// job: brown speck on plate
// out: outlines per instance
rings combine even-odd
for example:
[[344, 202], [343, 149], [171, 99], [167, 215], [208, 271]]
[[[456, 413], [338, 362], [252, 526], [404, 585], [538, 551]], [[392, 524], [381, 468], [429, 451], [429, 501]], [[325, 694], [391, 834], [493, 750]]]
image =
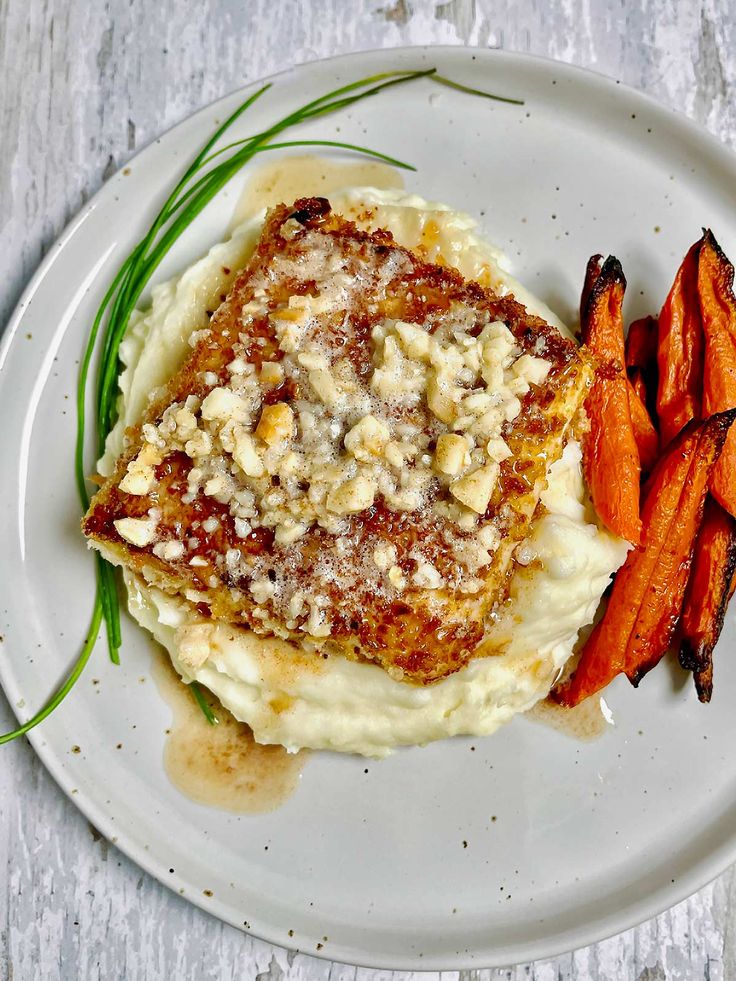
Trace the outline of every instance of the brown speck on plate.
[[207, 896], [209, 898], [213, 896], [213, 894], [212, 890], [208, 889], [204, 889], [203, 891], [203, 895]]
[[77, 745], [73, 745], [71, 748], [71, 752], [75, 754], [77, 754], [81, 753], [81, 748]]

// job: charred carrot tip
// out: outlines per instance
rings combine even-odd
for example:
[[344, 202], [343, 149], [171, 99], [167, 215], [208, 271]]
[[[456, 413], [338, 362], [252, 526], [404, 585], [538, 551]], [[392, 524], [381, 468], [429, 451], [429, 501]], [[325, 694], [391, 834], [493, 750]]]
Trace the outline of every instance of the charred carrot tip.
[[711, 701], [713, 689], [713, 666], [711, 660], [703, 670], [695, 672], [694, 679], [697, 694], [700, 702], [706, 704]]
[[596, 254], [591, 256], [586, 265], [586, 267], [580, 301], [580, 314], [581, 328], [585, 319], [589, 297], [593, 287], [599, 276], [601, 271], [602, 255]]
[[678, 660], [682, 668], [687, 671], [696, 672], [702, 664], [704, 659], [703, 655], [704, 651], [702, 642], [693, 647], [690, 639], [683, 639], [678, 654]]
[[719, 257], [721, 259], [728, 260], [725, 254], [721, 248], [711, 229], [703, 227], [702, 230], [703, 234], [702, 239], [703, 244], [713, 249]]
[[608, 290], [614, 285], [618, 285], [625, 289], [627, 284], [621, 263], [615, 256], [609, 255], [600, 267], [600, 271], [592, 288], [591, 295], [589, 303], [594, 302], [596, 297]]

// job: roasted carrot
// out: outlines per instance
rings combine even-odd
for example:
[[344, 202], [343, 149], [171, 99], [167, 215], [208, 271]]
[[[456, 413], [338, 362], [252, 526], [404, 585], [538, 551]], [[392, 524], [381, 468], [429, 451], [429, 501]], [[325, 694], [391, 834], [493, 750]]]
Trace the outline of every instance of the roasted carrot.
[[[736, 301], [733, 294], [734, 268], [721, 250], [710, 230], [704, 232], [698, 266], [698, 294], [705, 338], [705, 360], [703, 394], [703, 411], [707, 414], [724, 410], [736, 406]], [[736, 517], [736, 435], [731, 433], [713, 477], [711, 489], [714, 497], [732, 515]]]
[[661, 459], [647, 483], [643, 511], [643, 549], [631, 551], [616, 576], [605, 614], [593, 631], [584, 647], [580, 661], [571, 679], [552, 693], [559, 703], [573, 706], [605, 687], [618, 673], [625, 672], [634, 684], [663, 656], [669, 646], [680, 611], [689, 568], [703, 509], [709, 479], [736, 414], [735, 410], [714, 416], [702, 423], [694, 422], [687, 426]]
[[646, 373], [656, 368], [658, 327], [656, 318], [647, 316], [631, 323], [626, 337], [625, 348], [627, 370], [634, 368]]
[[629, 381], [636, 394], [642, 402], [646, 404], [648, 393], [647, 386], [640, 370], [638, 369], [632, 369], [629, 373]]
[[635, 385], [630, 380], [628, 388], [629, 405], [633, 430], [638, 450], [642, 472], [648, 474], [653, 470], [659, 455], [659, 437], [646, 406]]
[[587, 263], [581, 295], [580, 302], [580, 323], [582, 332], [582, 326], [585, 320], [588, 303], [591, 292], [600, 275], [603, 257], [599, 253], [591, 256]]
[[[713, 651], [703, 667], [693, 672], [694, 683], [699, 700], [703, 703], [709, 702], [712, 698], [714, 669], [713, 660]], [[736, 575], [732, 581], [729, 593], [729, 601], [733, 594], [736, 587]], [[726, 607], [729, 605], [727, 600]]]
[[585, 404], [590, 426], [583, 443], [583, 458], [586, 479], [596, 511], [609, 529], [636, 545], [640, 543], [641, 529], [639, 503], [641, 466], [632, 424], [626, 376], [622, 311], [626, 281], [618, 259], [608, 256], [589, 292], [581, 321], [581, 337], [598, 361], [596, 377]]
[[625, 350], [627, 373], [630, 381], [635, 388], [653, 423], [656, 428], [657, 362], [657, 321], [655, 317], [647, 316], [631, 323], [626, 337]]
[[657, 355], [658, 371], [657, 410], [662, 445], [666, 446], [691, 419], [701, 417], [703, 365], [703, 334], [698, 297], [698, 261], [702, 242], [702, 238], [690, 248], [680, 267], [658, 318], [658, 340]]
[[[703, 668], [693, 672], [694, 681], [699, 700], [702, 702], [709, 702], [712, 696], [713, 686], [713, 651]], [[734, 573], [727, 596], [724, 612], [724, 620], [725, 618], [725, 613], [736, 589], [736, 573]]]
[[709, 702], [712, 692], [712, 654], [720, 634], [735, 580], [736, 562], [736, 520], [710, 496], [706, 503], [704, 515], [697, 541], [685, 596], [680, 627], [681, 641], [679, 659], [683, 668], [693, 671], [700, 702]]

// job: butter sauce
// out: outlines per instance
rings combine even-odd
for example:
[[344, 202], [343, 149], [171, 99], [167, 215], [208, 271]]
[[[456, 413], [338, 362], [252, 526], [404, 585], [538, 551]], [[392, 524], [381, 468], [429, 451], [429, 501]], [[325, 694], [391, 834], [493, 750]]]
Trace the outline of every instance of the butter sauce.
[[310, 155], [283, 157], [264, 163], [253, 172], [236, 204], [229, 228], [231, 230], [246, 220], [254, 217], [265, 207], [269, 208], [281, 203], [289, 203], [300, 197], [325, 196], [339, 189], [350, 187], [370, 186], [384, 190], [405, 187], [400, 170], [376, 161], [362, 160], [348, 163], [329, 160]]
[[614, 725], [610, 710], [603, 698], [589, 698], [573, 708], [567, 708], [559, 705], [548, 698], [538, 702], [525, 716], [533, 721], [554, 729], [576, 740], [587, 742], [600, 738], [608, 728]]
[[308, 752], [291, 754], [279, 746], [264, 746], [255, 742], [250, 728], [239, 722], [206, 691], [202, 690], [220, 723], [214, 726], [207, 721], [188, 688], [182, 682], [165, 654], [156, 650], [152, 657], [152, 675], [162, 696], [171, 709], [173, 717], [164, 749], [164, 765], [169, 779], [180, 792], [195, 802], [237, 813], [254, 814], [273, 811], [283, 804], [296, 790]]

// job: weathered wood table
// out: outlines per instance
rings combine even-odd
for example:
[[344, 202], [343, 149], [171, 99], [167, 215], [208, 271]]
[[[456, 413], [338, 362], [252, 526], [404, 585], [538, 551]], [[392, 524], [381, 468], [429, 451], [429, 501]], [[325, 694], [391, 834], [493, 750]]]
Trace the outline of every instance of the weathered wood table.
[[[736, 141], [736, 7], [731, 0], [403, 0], [132, 0], [0, 0], [0, 330], [43, 254], [80, 206], [129, 156], [193, 110], [243, 84], [295, 63], [350, 51], [384, 46], [442, 43], [496, 46], [544, 55], [587, 66], [620, 79], [691, 115], [728, 143]], [[102, 840], [57, 788], [27, 744], [20, 742], [0, 749], [0, 977], [4, 981], [41, 981], [45, 979], [258, 979], [262, 981], [385, 981], [409, 976], [358, 969], [276, 949], [220, 923], [165, 889]], [[552, 961], [495, 971], [467, 972], [466, 978], [598, 979], [602, 981], [736, 978], [736, 876], [732, 869], [686, 902], [627, 933]], [[12, 727], [13, 715], [0, 695], [0, 732]], [[459, 977], [448, 971], [442, 981]]]

